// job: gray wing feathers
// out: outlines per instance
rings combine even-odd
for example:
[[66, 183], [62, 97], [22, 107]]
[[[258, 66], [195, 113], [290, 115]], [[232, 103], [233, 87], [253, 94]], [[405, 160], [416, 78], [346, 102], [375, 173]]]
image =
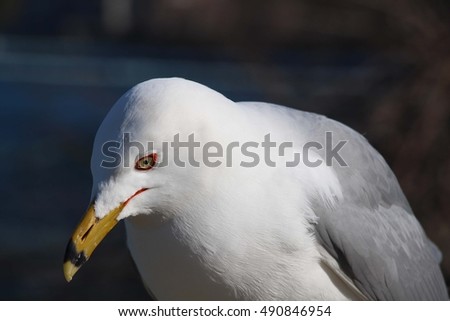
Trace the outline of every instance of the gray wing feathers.
[[313, 208], [319, 219], [315, 229], [319, 240], [326, 249], [338, 262], [341, 268], [353, 281], [360, 291], [370, 299], [387, 300], [447, 300], [448, 295], [443, 277], [439, 267], [439, 250], [427, 237], [412, 211], [394, 175], [380, 154], [373, 149], [364, 137], [342, 124], [314, 114], [302, 113], [302, 125], [308, 126], [309, 138], [319, 142], [323, 140], [325, 131], [332, 131], [334, 141], [343, 140], [348, 141], [340, 153], [349, 166], [344, 168], [334, 163], [333, 168], [343, 188], [344, 199], [331, 209], [321, 203], [319, 199], [311, 201]]
[[[375, 211], [351, 206], [343, 206], [333, 214], [319, 213], [320, 220], [316, 228], [324, 246], [338, 261], [342, 269], [355, 283], [358, 288], [369, 298], [381, 300], [414, 300], [423, 299], [427, 300], [446, 299], [447, 297], [445, 286], [438, 264], [433, 255], [432, 250], [420, 227], [413, 216], [398, 207], [385, 208], [381, 207]], [[346, 220], [342, 217], [353, 217]]]

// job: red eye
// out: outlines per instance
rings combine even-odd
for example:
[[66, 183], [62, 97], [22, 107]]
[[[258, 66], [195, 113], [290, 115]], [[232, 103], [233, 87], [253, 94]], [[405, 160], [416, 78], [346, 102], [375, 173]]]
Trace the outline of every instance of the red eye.
[[142, 157], [137, 161], [135, 165], [135, 169], [140, 170], [150, 170], [156, 163], [157, 159], [157, 155], [156, 153], [152, 153], [152, 154]]

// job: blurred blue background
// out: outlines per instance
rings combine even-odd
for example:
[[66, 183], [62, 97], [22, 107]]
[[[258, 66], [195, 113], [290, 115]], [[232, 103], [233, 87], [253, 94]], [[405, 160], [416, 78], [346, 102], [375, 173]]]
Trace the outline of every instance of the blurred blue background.
[[0, 299], [62, 300], [67, 299], [131, 300], [148, 299], [126, 247], [123, 224], [115, 229], [99, 247], [93, 257], [70, 284], [65, 283], [62, 271], [62, 259], [67, 241], [88, 204], [91, 185], [89, 164], [92, 144], [98, 126], [114, 102], [129, 88], [139, 82], [156, 77], [178, 76], [201, 82], [236, 100], [263, 100], [324, 114], [359, 130], [382, 153], [395, 172], [416, 214], [432, 240], [438, 244], [444, 255], [442, 267], [448, 284], [450, 280], [450, 66], [450, 7], [448, 1], [326, 0], [235, 1], [181, 0], [104, 0], [100, 1], [0, 0], [0, 137], [0, 192], [2, 196], [0, 220]]

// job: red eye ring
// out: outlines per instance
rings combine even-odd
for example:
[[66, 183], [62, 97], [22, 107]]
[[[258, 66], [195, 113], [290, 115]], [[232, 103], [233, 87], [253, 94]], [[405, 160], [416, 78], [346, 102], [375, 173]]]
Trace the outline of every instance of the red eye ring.
[[136, 170], [145, 171], [149, 170], [152, 168], [153, 168], [157, 161], [157, 155], [156, 153], [152, 153], [152, 154], [147, 155], [140, 158], [136, 161], [135, 168]]

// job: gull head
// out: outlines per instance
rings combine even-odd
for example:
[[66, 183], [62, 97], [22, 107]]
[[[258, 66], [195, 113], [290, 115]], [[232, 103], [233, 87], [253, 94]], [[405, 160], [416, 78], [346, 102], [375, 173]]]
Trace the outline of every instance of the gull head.
[[[199, 194], [200, 187], [209, 179], [202, 169], [201, 155], [186, 145], [191, 141], [194, 145], [207, 138], [211, 140], [227, 137], [226, 133], [238, 130], [237, 125], [225, 128], [220, 124], [226, 118], [233, 117], [233, 103], [222, 95], [200, 84], [182, 79], [172, 78], [170, 79], [155, 79], [136, 85], [121, 97], [112, 108], [102, 123], [96, 135], [91, 161], [93, 184], [90, 204], [85, 215], [69, 240], [64, 259], [64, 273], [66, 280], [70, 281], [79, 268], [87, 261], [97, 246], [119, 221], [131, 216], [163, 213], [162, 218], [168, 219], [189, 208], [197, 206], [204, 198]], [[196, 175], [197, 171], [202, 171], [203, 175]]]

